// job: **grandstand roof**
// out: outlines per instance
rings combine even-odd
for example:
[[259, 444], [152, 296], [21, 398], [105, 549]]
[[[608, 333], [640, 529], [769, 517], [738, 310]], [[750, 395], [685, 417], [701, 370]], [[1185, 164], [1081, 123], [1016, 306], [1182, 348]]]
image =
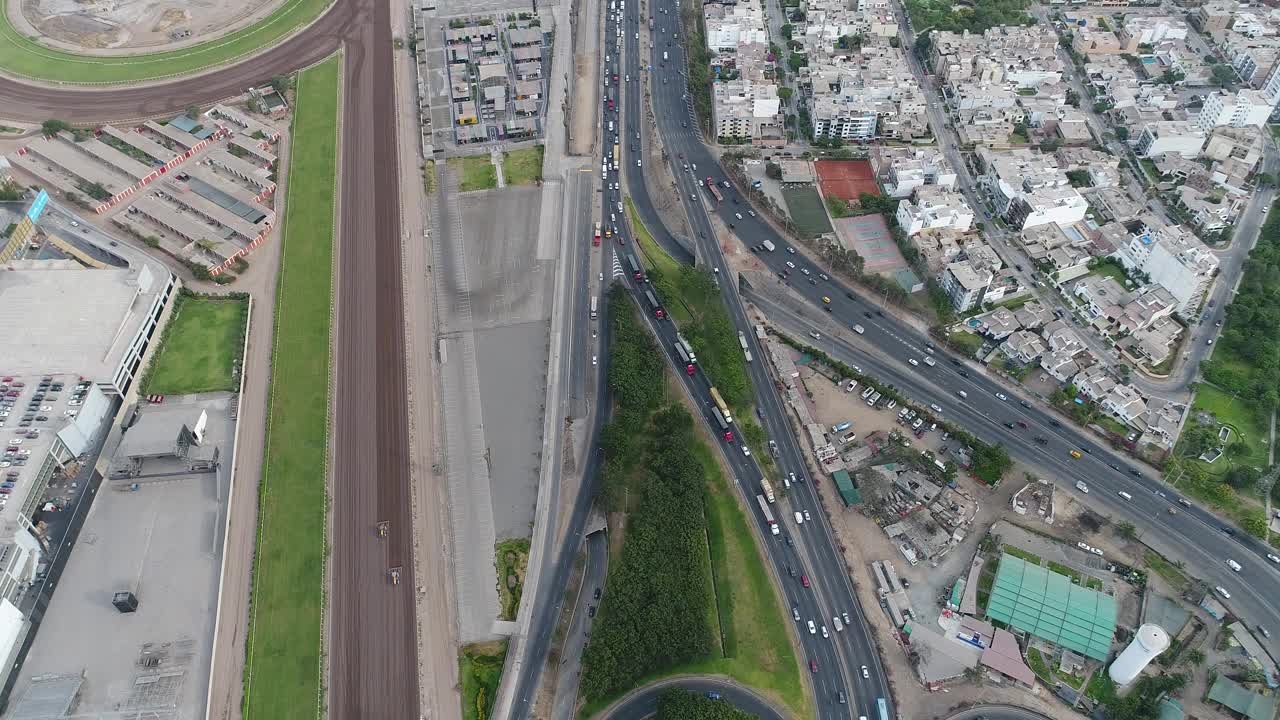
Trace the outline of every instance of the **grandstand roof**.
[[1073, 584], [1070, 578], [1007, 554], [1002, 554], [987, 606], [987, 617], [1099, 661], [1106, 660], [1116, 626], [1116, 599], [1096, 591]]

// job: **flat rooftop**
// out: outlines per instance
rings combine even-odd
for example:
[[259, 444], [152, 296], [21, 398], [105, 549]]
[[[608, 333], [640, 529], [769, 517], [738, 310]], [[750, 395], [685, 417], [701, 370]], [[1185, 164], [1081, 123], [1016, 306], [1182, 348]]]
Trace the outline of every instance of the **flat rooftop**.
[[[231, 469], [228, 461], [215, 473], [172, 476], [156, 482], [140, 482], [134, 491], [129, 483], [104, 481], [87, 519], [13, 691], [16, 708], [29, 690], [40, 695], [43, 703], [57, 705], [51, 689], [35, 679], [83, 674], [76, 713], [89, 717], [108, 716], [126, 709], [156, 720], [183, 720], [204, 717], [209, 678], [227, 495]], [[189, 405], [197, 415], [202, 407], [209, 413], [204, 444], [219, 444], [228, 458], [234, 433], [227, 392], [166, 398], [165, 405]], [[114, 593], [131, 590], [139, 600], [136, 613], [121, 613], [111, 604]]]

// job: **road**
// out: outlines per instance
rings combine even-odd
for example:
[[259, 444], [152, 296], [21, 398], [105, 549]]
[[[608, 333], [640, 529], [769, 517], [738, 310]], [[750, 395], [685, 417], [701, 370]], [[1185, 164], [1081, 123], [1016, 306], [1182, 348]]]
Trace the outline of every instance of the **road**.
[[659, 682], [645, 687], [628, 696], [601, 714], [600, 720], [642, 720], [656, 714], [658, 699], [665, 690], [675, 687], [698, 694], [715, 693], [738, 709], [751, 714], [763, 720], [784, 720], [785, 716], [781, 714], [758, 695], [736, 684], [714, 678], [697, 677], [693, 678], [678, 678]]
[[599, 607], [602, 598], [595, 593], [602, 593], [607, 576], [608, 562], [607, 533], [596, 532], [586, 538], [586, 561], [585, 570], [571, 615], [562, 650], [557, 679], [554, 704], [551, 716], [552, 720], [572, 720], [580, 682], [581, 659], [594, 618], [593, 611]]
[[[874, 715], [877, 697], [892, 701], [875, 643], [870, 636], [848, 574], [812, 484], [804, 482], [792, 486], [786, 499], [778, 502], [775, 512], [783, 530], [780, 536], [771, 536], [755, 499], [762, 474], [758, 466], [734, 444], [723, 448], [744, 502], [763, 538], [771, 572], [781, 580], [787, 603], [799, 613], [803, 625], [797, 624], [803, 663], [814, 662], [818, 671], [812, 677], [819, 717], [844, 718], [853, 715]], [[654, 68], [648, 81], [657, 128], [661, 134], [683, 207], [689, 217], [699, 260], [714, 269], [726, 266], [704, 202], [710, 197], [699, 184], [718, 164], [703, 145], [686, 96], [686, 84], [681, 71], [686, 63], [679, 33], [682, 28], [674, 3], [664, 2], [650, 7], [654, 18], [653, 45], [646, 63], [639, 41], [639, 8], [629, 7], [622, 35], [627, 45], [621, 75], [626, 85], [621, 132], [627, 139], [642, 131], [642, 65]], [[730, 283], [722, 283], [723, 295], [735, 326], [744, 333], [755, 361], [747, 365], [757, 396], [758, 416], [768, 436], [779, 444], [778, 467], [806, 480], [806, 465], [741, 303]], [[674, 350], [675, 330], [671, 322], [657, 322], [650, 313], [647, 317], [692, 397], [702, 404], [704, 422], [718, 434], [709, 399], [710, 383], [701, 372], [686, 376]], [[626, 159], [627, 187], [645, 223], [658, 238], [667, 235], [659, 217], [644, 210], [653, 206], [642, 176], [646, 169]], [[849, 613], [851, 621], [846, 632], [834, 633], [831, 619], [838, 613]], [[806, 632], [810, 618], [817, 626], [828, 625], [830, 639]], [[799, 525], [794, 520], [794, 511], [810, 511], [810, 519]], [[646, 306], [639, 284], [632, 282], [642, 307]], [[839, 704], [839, 693], [846, 692], [850, 705]], [[863, 680], [860, 667], [868, 665], [870, 678]], [[813, 587], [804, 589], [799, 576], [806, 576]]]

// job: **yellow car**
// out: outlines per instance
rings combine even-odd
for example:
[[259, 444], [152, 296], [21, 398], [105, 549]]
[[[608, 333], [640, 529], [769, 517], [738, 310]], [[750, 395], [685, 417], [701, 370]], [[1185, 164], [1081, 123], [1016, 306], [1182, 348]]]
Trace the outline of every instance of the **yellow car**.
[[1080, 452], [1075, 450], [1070, 450], [1070, 454], [1073, 458], [1077, 458], [1077, 459], [1081, 457], [1081, 453]]
[[822, 296], [822, 300], [825, 304], [829, 304], [831, 303], [831, 299], [826, 296]]

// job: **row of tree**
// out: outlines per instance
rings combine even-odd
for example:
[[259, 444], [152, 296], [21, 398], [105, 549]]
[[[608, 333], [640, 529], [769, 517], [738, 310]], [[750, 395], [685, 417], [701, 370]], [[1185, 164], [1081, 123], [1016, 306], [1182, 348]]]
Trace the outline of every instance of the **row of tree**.
[[712, 698], [673, 687], [665, 691], [659, 698], [655, 720], [752, 720], [757, 716], [738, 710], [725, 700]]
[[[694, 452], [693, 418], [679, 405], [660, 406], [665, 381], [662, 357], [638, 320], [625, 292], [614, 291], [609, 297], [612, 319], [611, 362], [623, 361], [630, 369], [609, 376], [620, 411], [606, 430], [602, 444], [607, 455], [605, 484], [625, 491], [628, 519], [621, 557], [610, 569], [600, 613], [583, 657], [582, 687], [585, 697], [594, 700], [627, 690], [645, 677], [663, 669], [711, 655], [715, 636], [710, 620], [713, 600], [707, 582], [709, 561], [704, 508], [705, 477], [703, 468]], [[637, 375], [651, 369], [655, 371], [645, 379]]]

